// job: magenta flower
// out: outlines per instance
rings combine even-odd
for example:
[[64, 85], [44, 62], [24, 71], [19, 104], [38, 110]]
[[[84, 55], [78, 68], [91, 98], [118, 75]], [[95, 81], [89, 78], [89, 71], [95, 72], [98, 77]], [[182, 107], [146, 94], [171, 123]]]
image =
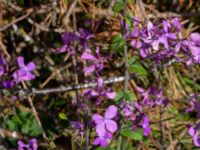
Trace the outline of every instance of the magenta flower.
[[28, 141], [30, 142], [27, 144], [23, 143], [20, 139], [18, 142], [18, 150], [37, 150], [38, 148], [37, 140], [34, 138]]
[[151, 131], [151, 129], [149, 123], [150, 121], [148, 116], [144, 116], [142, 126], [144, 131], [143, 132], [145, 136], [148, 136]]
[[96, 105], [100, 104], [105, 98], [105, 97], [109, 99], [114, 99], [116, 96], [116, 92], [112, 92], [111, 93], [110, 88], [104, 89], [103, 86], [103, 82], [104, 82], [102, 77], [99, 77], [97, 80], [97, 90], [89, 89], [88, 89], [83, 92], [83, 96], [84, 96], [88, 99], [94, 97], [96, 98]]
[[30, 72], [34, 70], [35, 70], [36, 66], [35, 66], [34, 62], [29, 62], [26, 66], [24, 63], [24, 57], [20, 56], [17, 59], [17, 64], [18, 62], [19, 69], [15, 71], [12, 75], [14, 79], [17, 83], [21, 81], [27, 81], [35, 79], [35, 75]]
[[117, 114], [117, 112], [118, 110], [116, 106], [112, 105], [110, 106], [109, 106], [104, 115], [105, 116], [98, 115], [100, 114], [95, 114], [92, 116], [92, 120], [96, 123], [96, 131], [99, 137], [100, 136], [102, 137], [105, 136], [107, 132], [114, 133], [118, 128], [117, 124], [113, 119]]
[[132, 115], [133, 113], [133, 107], [128, 100], [125, 105], [123, 102], [121, 105], [122, 111], [125, 117], [128, 117]]
[[74, 49], [73, 48], [71, 45], [71, 43], [79, 40], [79, 36], [76, 34], [72, 32], [66, 32], [62, 34], [62, 38], [63, 46], [59, 48], [55, 49], [52, 49], [53, 52], [61, 53], [65, 52], [69, 52], [72, 53]]
[[93, 64], [89, 66], [85, 68], [84, 69], [85, 76], [86, 75], [90, 74], [96, 70], [97, 73], [103, 69], [104, 65], [103, 63], [105, 62], [105, 58], [101, 57], [99, 52], [99, 48], [96, 49], [96, 54], [94, 55], [89, 52], [86, 52], [86, 51], [82, 54], [81, 58], [85, 60], [91, 61], [92, 63]]
[[100, 136], [95, 139], [93, 143], [95, 145], [100, 145], [102, 147], [107, 147], [109, 141], [112, 137], [112, 134], [108, 132], [103, 136]]
[[2, 87], [5, 88], [13, 88], [15, 83], [14, 82], [13, 80], [9, 81], [7, 81], [3, 80], [1, 83]]
[[152, 107], [156, 105], [160, 105], [165, 104], [163, 105], [168, 106], [169, 102], [169, 100], [163, 96], [163, 91], [159, 89], [157, 89], [153, 87], [150, 87], [146, 92], [143, 88], [139, 87], [136, 87], [136, 89], [142, 96], [142, 105], [146, 105], [147, 106]]
[[0, 76], [2, 76], [5, 72], [6, 62], [2, 54], [1, 55], [1, 50], [0, 52]]
[[188, 131], [191, 136], [193, 136], [193, 139], [194, 145], [200, 147], [200, 140], [198, 136], [198, 130], [193, 127], [190, 127]]

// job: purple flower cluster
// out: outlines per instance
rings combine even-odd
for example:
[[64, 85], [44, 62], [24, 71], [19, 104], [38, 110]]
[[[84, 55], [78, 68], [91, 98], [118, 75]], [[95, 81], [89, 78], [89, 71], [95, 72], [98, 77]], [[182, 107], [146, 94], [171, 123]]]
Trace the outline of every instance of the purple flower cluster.
[[92, 120], [95, 122], [96, 126], [96, 132], [98, 136], [94, 141], [93, 144], [96, 145], [101, 145], [102, 147], [106, 147], [108, 145], [109, 139], [113, 138], [112, 137], [112, 134], [117, 131], [118, 127], [116, 122], [113, 120], [116, 116], [118, 111], [117, 107], [113, 105], [110, 105], [107, 109], [104, 115], [105, 116], [98, 115], [100, 114], [95, 114], [92, 116]]
[[[186, 112], [196, 112], [197, 114], [197, 116], [196, 116], [199, 120], [200, 118], [200, 102], [196, 99], [198, 99], [196, 95], [193, 94], [189, 96], [191, 96], [190, 104], [190, 108], [187, 109]], [[200, 141], [198, 133], [200, 129], [200, 123], [196, 123], [195, 125], [189, 125], [189, 129], [188, 131], [189, 133], [193, 138], [194, 145], [200, 147]]]
[[136, 101], [135, 100], [134, 105], [132, 105], [127, 101], [125, 105], [123, 104], [120, 105], [121, 108], [123, 113], [124, 117], [129, 118], [132, 123], [132, 128], [133, 130], [137, 130], [139, 128], [143, 128], [143, 132], [145, 136], [148, 136], [151, 131], [150, 125], [149, 124], [150, 120], [149, 117], [142, 112], [142, 106]]
[[145, 106], [149, 106], [147, 107], [152, 108], [158, 105], [160, 105], [164, 104], [166, 107], [169, 103], [169, 99], [164, 97], [163, 92], [163, 90], [155, 88], [156, 87], [151, 87], [147, 90], [146, 91], [142, 88], [140, 87], [136, 87], [137, 91], [141, 94], [142, 98], [142, 105]]
[[34, 138], [28, 141], [30, 142], [27, 144], [23, 143], [20, 139], [20, 141], [18, 141], [18, 150], [37, 150], [38, 148], [37, 140]]
[[90, 32], [83, 29], [81, 29], [80, 28], [79, 33], [70, 32], [66, 32], [63, 34], [62, 35], [62, 42], [63, 44], [61, 48], [53, 49], [51, 50], [54, 52], [61, 53], [66, 52], [71, 53], [71, 54], [75, 52], [74, 43], [78, 42], [80, 45], [81, 46], [85, 49], [89, 49], [88, 40], [94, 36], [90, 33]]
[[199, 64], [200, 62], [200, 37], [199, 33], [191, 33], [189, 37], [185, 39], [182, 35], [181, 30], [181, 26], [180, 19], [176, 18], [169, 20], [164, 20], [153, 23], [150, 21], [148, 21], [144, 24], [139, 21], [140, 20], [136, 18], [134, 22], [133, 32], [128, 30], [126, 34], [126, 38], [130, 39], [132, 41], [130, 43], [132, 47], [138, 49], [139, 53], [142, 58], [147, 59], [147, 58], [155, 62], [160, 62], [165, 59], [170, 59], [174, 58], [177, 62], [183, 62], [189, 65], [193, 63], [195, 63]]
[[140, 93], [141, 97], [142, 98], [138, 100], [133, 103], [133, 105], [132, 106], [128, 100], [125, 104], [121, 102], [120, 106], [122, 110], [124, 117], [129, 118], [132, 123], [133, 127], [132, 125], [133, 130], [137, 130], [139, 128], [143, 128], [143, 134], [146, 136], [148, 136], [151, 131], [150, 124], [150, 119], [143, 111], [143, 110], [146, 106], [149, 109], [156, 108], [154, 107], [159, 106], [163, 104], [164, 106], [168, 106], [169, 102], [169, 100], [163, 96], [163, 92], [162, 90], [158, 90], [152, 87], [147, 90], [145, 90], [140, 87], [136, 87], [136, 90]]

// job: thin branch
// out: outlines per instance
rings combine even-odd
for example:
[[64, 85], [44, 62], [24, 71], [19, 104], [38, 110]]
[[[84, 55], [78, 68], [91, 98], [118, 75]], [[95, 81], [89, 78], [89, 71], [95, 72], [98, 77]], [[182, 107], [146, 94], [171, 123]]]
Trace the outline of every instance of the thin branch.
[[[128, 82], [129, 78], [128, 67], [128, 53], [127, 46], [125, 43], [124, 47], [124, 51], [125, 63], [125, 91], [129, 90], [128, 89]], [[125, 19], [127, 12], [127, 0], [122, 1], [124, 2], [124, 8], [122, 16], [123, 14], [123, 19], [122, 32], [123, 37], [126, 33], [126, 23]]]
[[18, 18], [11, 22], [7, 25], [1, 28], [0, 27], [0, 32], [4, 31], [5, 30], [14, 24], [15, 24], [20, 21], [26, 18], [30, 15], [31, 15], [31, 13], [32, 11]]
[[35, 14], [43, 13], [47, 11], [46, 8], [48, 8], [48, 4], [47, 6], [43, 5], [38, 8], [32, 8], [25, 10], [26, 14], [21, 16], [18, 18], [14, 20], [8, 24], [1, 28], [0, 27], [0, 32], [1, 32], [7, 29], [11, 26], [25, 19], [30, 16], [30, 15], [34, 13]]
[[[34, 89], [27, 91], [29, 90], [23, 91], [21, 91], [21, 90], [17, 92], [23, 92], [25, 93], [30, 92], [27, 94], [32, 95], [39, 95], [44, 94], [57, 93], [70, 91], [83, 89], [87, 88], [96, 87], [97, 85], [97, 83], [91, 82], [92, 83], [85, 84], [73, 85], [65, 87], [50, 88], [48, 89]], [[122, 77], [117, 77], [111, 78], [107, 80], [104, 81], [104, 84], [108, 84], [113, 83], [121, 82], [125, 80], [125, 78], [121, 76]]]
[[[45, 132], [39, 117], [35, 107], [32, 101], [32, 99], [29, 95], [28, 98], [29, 105], [31, 106], [31, 109], [37, 122], [39, 126], [42, 131], [43, 138], [48, 141], [48, 138]], [[25, 83], [26, 82], [22, 82], [23, 87], [26, 89], [27, 89], [27, 87]]]

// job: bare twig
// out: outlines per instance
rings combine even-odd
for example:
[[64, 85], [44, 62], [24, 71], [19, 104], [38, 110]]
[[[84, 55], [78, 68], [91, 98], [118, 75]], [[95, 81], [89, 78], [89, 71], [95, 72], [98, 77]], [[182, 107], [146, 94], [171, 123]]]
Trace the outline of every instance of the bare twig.
[[20, 21], [28, 17], [31, 13], [32, 12], [34, 11], [32, 11], [28, 13], [24, 15], [23, 15], [10, 23], [7, 25], [1, 28], [0, 31], [1, 32], [5, 30], [14, 24], [15, 24]]
[[23, 20], [30, 16], [32, 14], [34, 14], [43, 13], [47, 11], [46, 8], [48, 8], [48, 4], [47, 6], [43, 5], [38, 8], [31, 8], [24, 11], [25, 13], [25, 15], [23, 15], [18, 18], [14, 20], [8, 24], [1, 28], [0, 27], [0, 32], [1, 32], [7, 29], [11, 26], [17, 23], [18, 22]]
[[[70, 91], [74, 90], [78, 90], [87, 88], [96, 87], [97, 85], [97, 83], [89, 83], [87, 84], [82, 84], [69, 86], [65, 87], [61, 87], [48, 89], [32, 89], [30, 92], [30, 94], [35, 95], [45, 94], [56, 93]], [[116, 78], [111, 78], [107, 80], [104, 81], [104, 84], [107, 84], [120, 82], [124, 81], [125, 78], [123, 77], [116, 77], [118, 78], [114, 77]]]
[[78, 0], [74, 0], [72, 4], [70, 6], [68, 10], [66, 16], [65, 14], [65, 18], [64, 16], [66, 23], [65, 21], [66, 25], [68, 25], [70, 18], [71, 15], [73, 11], [77, 4]]
[[[44, 130], [44, 128], [43, 128], [40, 120], [38, 114], [32, 101], [32, 99], [29, 95], [28, 97], [28, 101], [31, 107], [31, 109], [37, 122], [39, 126], [42, 131], [43, 138], [47, 141], [48, 141], [48, 139]], [[27, 87], [25, 83], [26, 82], [22, 82], [23, 87], [26, 89], [27, 89]]]

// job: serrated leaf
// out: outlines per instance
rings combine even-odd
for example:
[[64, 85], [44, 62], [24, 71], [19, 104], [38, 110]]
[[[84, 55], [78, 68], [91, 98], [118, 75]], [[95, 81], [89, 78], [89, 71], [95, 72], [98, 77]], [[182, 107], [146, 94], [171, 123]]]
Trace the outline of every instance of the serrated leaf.
[[143, 134], [142, 130], [132, 131], [134, 130], [129, 129], [125, 129], [121, 131], [121, 135], [134, 140], [139, 141], [143, 140]]
[[63, 113], [59, 113], [59, 115], [58, 115], [60, 119], [64, 120], [68, 120], [67, 116], [65, 116], [67, 115]]

